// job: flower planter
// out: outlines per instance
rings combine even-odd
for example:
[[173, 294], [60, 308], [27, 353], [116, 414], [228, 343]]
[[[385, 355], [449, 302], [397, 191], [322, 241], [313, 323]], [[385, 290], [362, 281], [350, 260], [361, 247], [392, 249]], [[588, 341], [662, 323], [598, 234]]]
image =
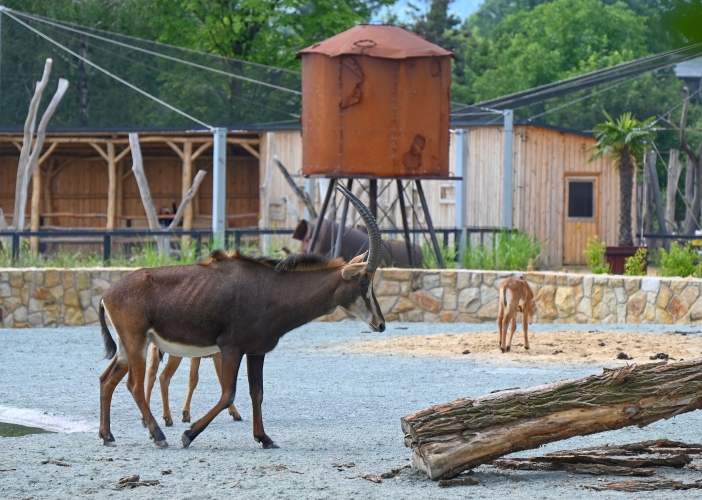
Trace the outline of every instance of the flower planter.
[[627, 246], [615, 246], [611, 247], [607, 246], [605, 254], [606, 263], [610, 265], [610, 273], [620, 275], [624, 274], [625, 266], [625, 261], [626, 259], [635, 255], [639, 248], [645, 248], [647, 247]]

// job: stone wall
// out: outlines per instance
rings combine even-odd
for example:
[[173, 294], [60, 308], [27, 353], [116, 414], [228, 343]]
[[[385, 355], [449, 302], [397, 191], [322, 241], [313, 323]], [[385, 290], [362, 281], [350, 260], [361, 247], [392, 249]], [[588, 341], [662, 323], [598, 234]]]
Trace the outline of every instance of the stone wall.
[[[514, 276], [525, 276], [535, 293], [544, 292], [543, 299], [539, 301], [535, 321], [543, 323], [702, 323], [702, 280], [694, 279], [567, 274], [545, 272], [521, 273], [460, 270], [421, 270], [381, 269], [376, 273], [374, 289], [387, 321], [428, 322], [495, 322], [497, 314], [497, 287], [502, 280]], [[134, 269], [128, 268], [91, 268], [87, 269], [0, 269], [0, 309], [2, 313], [2, 326], [6, 328], [99, 325], [97, 312], [100, 298], [109, 286]], [[322, 319], [336, 321], [349, 317], [342, 309]]]

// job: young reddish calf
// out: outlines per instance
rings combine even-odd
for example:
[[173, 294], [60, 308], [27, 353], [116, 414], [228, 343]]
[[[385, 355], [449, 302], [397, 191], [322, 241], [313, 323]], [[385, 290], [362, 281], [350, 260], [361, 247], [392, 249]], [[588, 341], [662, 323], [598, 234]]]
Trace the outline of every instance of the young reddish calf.
[[[521, 312], [522, 316], [524, 335], [524, 343], [525, 349], [529, 350], [528, 331], [528, 324], [533, 322], [533, 318], [536, 307], [536, 302], [541, 299], [543, 292], [538, 294], [535, 298], [530, 287], [524, 278], [509, 278], [502, 282], [499, 287], [499, 311], [497, 323], [498, 323], [500, 348], [502, 352], [510, 351], [513, 335], [516, 329], [516, 318], [517, 312]], [[509, 337], [509, 341], [507, 341], [507, 328], [511, 322], [511, 329]]]

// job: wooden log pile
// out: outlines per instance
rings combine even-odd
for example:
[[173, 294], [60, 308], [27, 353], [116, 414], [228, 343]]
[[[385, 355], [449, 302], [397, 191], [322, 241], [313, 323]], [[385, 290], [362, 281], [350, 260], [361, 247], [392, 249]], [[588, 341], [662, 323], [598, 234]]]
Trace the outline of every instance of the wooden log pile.
[[544, 444], [581, 435], [587, 435], [634, 425], [642, 427], [655, 421], [702, 408], [702, 358], [674, 363], [656, 363], [629, 366], [617, 369], [605, 369], [603, 374], [528, 388], [506, 390], [475, 398], [467, 398], [428, 408], [402, 418], [401, 423], [405, 436], [405, 444], [412, 448], [412, 464], [425, 471], [431, 479], [445, 479], [513, 452], [536, 448]]

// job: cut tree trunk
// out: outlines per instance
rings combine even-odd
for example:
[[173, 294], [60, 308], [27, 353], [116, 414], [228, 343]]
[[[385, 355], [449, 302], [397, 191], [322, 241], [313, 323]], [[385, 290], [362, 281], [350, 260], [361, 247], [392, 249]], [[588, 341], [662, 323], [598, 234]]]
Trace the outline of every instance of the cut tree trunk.
[[679, 150], [675, 149], [671, 149], [670, 152], [669, 167], [667, 181], [667, 191], [665, 213], [665, 219], [667, 224], [668, 232], [672, 234], [677, 229], [675, 222], [675, 204], [679, 180], [682, 170], [682, 163], [679, 157]]
[[633, 365], [618, 369], [605, 369], [603, 374], [528, 388], [503, 391], [473, 399], [467, 398], [429, 408], [401, 418], [401, 423], [405, 436], [405, 444], [413, 449], [413, 465], [425, 471], [432, 480], [450, 477], [513, 452], [535, 448], [546, 443], [635, 425], [642, 427], [655, 421], [702, 408], [702, 357], [692, 360], [669, 364], [659, 363]]

